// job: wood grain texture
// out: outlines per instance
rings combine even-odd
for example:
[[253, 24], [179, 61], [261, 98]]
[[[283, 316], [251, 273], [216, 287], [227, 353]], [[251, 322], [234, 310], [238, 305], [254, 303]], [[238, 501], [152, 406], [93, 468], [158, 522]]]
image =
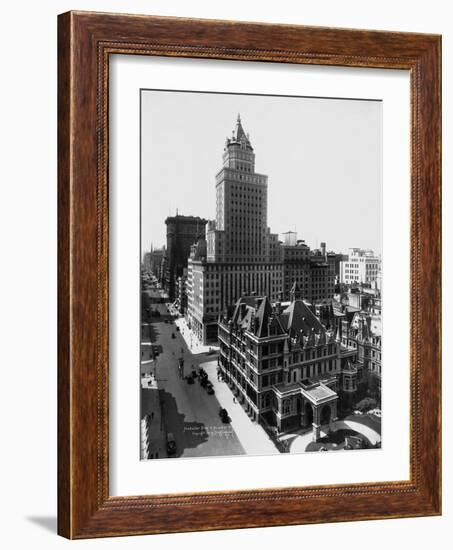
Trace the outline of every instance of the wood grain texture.
[[[58, 135], [59, 159], [59, 350], [59, 408], [58, 529], [61, 536], [75, 538], [342, 521], [441, 514], [440, 444], [441, 348], [441, 228], [440, 37], [431, 35], [156, 17], [72, 12], [59, 16], [59, 124]], [[311, 487], [110, 498], [108, 487], [108, 90], [108, 61], [111, 54], [150, 55], [364, 67], [410, 70], [411, 78], [411, 418], [410, 481]]]

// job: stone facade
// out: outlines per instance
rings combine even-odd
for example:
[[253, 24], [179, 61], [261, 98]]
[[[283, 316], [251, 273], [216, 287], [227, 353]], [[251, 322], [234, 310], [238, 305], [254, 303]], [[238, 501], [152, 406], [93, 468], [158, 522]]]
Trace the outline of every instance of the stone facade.
[[325, 328], [305, 301], [296, 299], [290, 303], [272, 305], [267, 297], [247, 296], [238, 300], [234, 309], [222, 316], [219, 322], [219, 340], [220, 346], [219, 371], [246, 410], [253, 419], [275, 427], [280, 432], [309, 428], [313, 429], [313, 439], [318, 439], [321, 425], [327, 424], [337, 416], [338, 391], [343, 384], [343, 379], [358, 361], [358, 351], [342, 346], [338, 333]]
[[206, 235], [207, 245], [207, 261], [217, 263], [234, 263], [261, 264], [278, 260], [278, 247], [271, 245], [278, 243], [278, 236], [271, 234], [267, 224], [267, 190], [268, 176], [255, 172], [255, 154], [249, 138], [245, 133], [239, 115], [232, 138], [226, 140], [223, 156], [223, 166], [216, 176], [216, 219], [209, 223]]
[[341, 340], [342, 344], [345, 348], [357, 350], [359, 362], [363, 370], [363, 376], [367, 376], [368, 380], [368, 385], [373, 391], [380, 401], [381, 395], [381, 317], [377, 315], [372, 315], [363, 311], [355, 313], [351, 321], [344, 320], [342, 329]]

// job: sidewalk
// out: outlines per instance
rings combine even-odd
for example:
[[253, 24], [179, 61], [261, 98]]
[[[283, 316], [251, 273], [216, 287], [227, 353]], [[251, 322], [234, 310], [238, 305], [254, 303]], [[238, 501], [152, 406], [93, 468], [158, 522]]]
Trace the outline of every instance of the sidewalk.
[[196, 336], [188, 327], [184, 317], [175, 319], [175, 323], [179, 328], [181, 334], [185, 341], [188, 348], [193, 355], [207, 353], [211, 350], [212, 351], [218, 351], [220, 346], [214, 345], [205, 345], [200, 342]]
[[273, 443], [264, 430], [258, 423], [251, 420], [238, 402], [233, 402], [233, 395], [227, 384], [217, 379], [217, 361], [212, 361], [203, 365], [214, 388], [216, 397], [221, 406], [227, 410], [231, 420], [231, 424], [239, 440], [247, 455], [269, 455], [280, 454], [278, 450]]
[[166, 434], [163, 428], [163, 423], [159, 391], [156, 379], [153, 374], [141, 374], [141, 459], [146, 460], [152, 458], [163, 458], [167, 457], [166, 448]]

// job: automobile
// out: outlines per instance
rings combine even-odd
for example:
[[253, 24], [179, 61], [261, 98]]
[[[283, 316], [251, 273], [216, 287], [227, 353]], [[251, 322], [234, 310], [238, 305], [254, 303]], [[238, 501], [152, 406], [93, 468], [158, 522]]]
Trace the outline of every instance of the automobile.
[[189, 384], [194, 384], [194, 378], [192, 376], [188, 375], [185, 378], [186, 382]]
[[198, 372], [199, 377], [202, 379], [206, 379], [206, 382], [208, 377], [208, 376], [206, 371], [201, 367], [199, 367]]
[[207, 381], [205, 387], [208, 394], [214, 394], [214, 389], [212, 383], [209, 381]]
[[219, 413], [219, 415], [223, 423], [228, 423], [230, 422], [230, 418], [228, 414], [228, 411], [224, 408], [220, 408]]
[[361, 415], [363, 414], [362, 411], [356, 410], [354, 410], [353, 414], [356, 415]]
[[168, 319], [165, 319], [164, 322], [166, 324], [170, 323], [169, 322]]
[[176, 331], [180, 331], [180, 330], [179, 326], [176, 326]]
[[169, 432], [167, 435], [167, 444], [166, 444], [168, 456], [172, 456], [176, 454], [176, 442], [173, 434]]
[[175, 333], [172, 333], [171, 336], [172, 339], [175, 339]]

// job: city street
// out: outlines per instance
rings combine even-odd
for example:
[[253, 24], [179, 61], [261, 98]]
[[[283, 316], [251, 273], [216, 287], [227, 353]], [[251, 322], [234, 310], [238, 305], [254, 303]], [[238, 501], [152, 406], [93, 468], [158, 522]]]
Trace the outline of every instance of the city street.
[[[141, 349], [142, 355], [141, 374], [152, 374], [156, 377], [159, 394], [160, 412], [150, 410], [152, 400], [146, 398], [148, 389], [142, 387], [141, 414], [142, 419], [146, 414], [155, 413], [154, 418], [161, 418], [163, 434], [172, 433], [176, 442], [176, 457], [213, 456], [239, 455], [246, 454], [231, 424], [224, 424], [219, 417], [220, 405], [215, 393], [211, 395], [200, 385], [197, 377], [194, 384], [188, 384], [184, 377], [203, 364], [211, 363], [209, 378], [211, 382], [215, 371], [216, 355], [206, 353], [192, 354], [170, 315], [164, 303], [159, 303], [162, 297], [160, 289], [143, 290], [142, 297], [143, 301], [142, 344]], [[160, 316], [149, 316], [150, 309], [159, 311]], [[179, 367], [180, 358], [184, 361], [183, 372]], [[154, 360], [153, 355], [158, 352]]]

